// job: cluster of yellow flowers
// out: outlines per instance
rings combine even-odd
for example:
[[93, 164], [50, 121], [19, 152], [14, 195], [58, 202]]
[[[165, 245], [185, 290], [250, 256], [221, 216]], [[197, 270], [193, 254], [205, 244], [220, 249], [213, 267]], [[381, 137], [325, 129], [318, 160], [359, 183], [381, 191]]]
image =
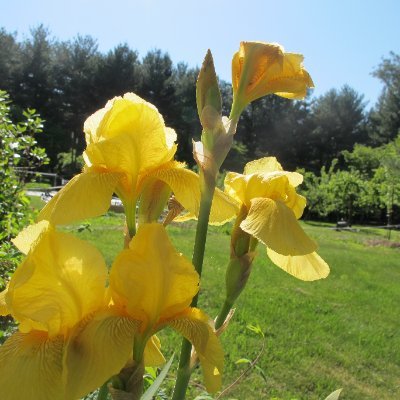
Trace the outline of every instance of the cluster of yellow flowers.
[[[5, 399], [72, 400], [84, 396], [118, 373], [131, 360], [143, 365], [161, 365], [164, 361], [156, 333], [168, 325], [192, 342], [203, 369], [205, 386], [209, 392], [220, 389], [223, 366], [223, 354], [212, 320], [199, 309], [189, 306], [199, 289], [199, 275], [191, 263], [173, 247], [163, 225], [157, 222], [172, 193], [186, 211], [181, 219], [198, 217], [202, 192], [201, 178], [173, 158], [177, 149], [175, 131], [165, 126], [163, 119], [155, 107], [133, 93], [111, 99], [105, 106], [87, 119], [84, 129], [87, 146], [84, 154], [85, 166], [81, 174], [74, 177], [41, 211], [38, 223], [25, 229], [12, 242], [26, 257], [12, 277], [5, 291], [0, 294], [0, 315], [11, 315], [19, 322], [18, 331], [11, 336], [0, 349], [0, 384]], [[303, 231], [297, 221], [302, 214], [307, 201], [294, 190], [302, 181], [301, 174], [285, 171], [274, 157], [267, 157], [247, 164], [243, 174], [228, 173], [225, 180], [225, 191], [213, 191], [209, 223], [222, 224], [237, 217], [232, 235], [231, 266], [227, 274], [228, 304], [230, 308], [244, 286], [258, 241], [267, 246], [268, 256], [276, 265], [300, 279], [313, 280], [327, 277], [329, 266], [315, 253], [317, 246]], [[311, 78], [301, 65], [302, 56], [284, 52], [280, 45], [251, 42], [245, 42], [233, 59], [233, 85], [234, 101], [229, 122], [218, 124], [219, 136], [232, 134], [232, 123], [250, 101], [270, 93], [290, 98], [301, 98], [312, 85]], [[57, 230], [57, 226], [100, 215], [108, 210], [113, 192], [121, 199], [125, 209], [128, 232], [125, 248], [116, 257], [109, 271], [100, 253], [93, 245]], [[213, 158], [213, 148], [208, 145], [194, 151], [200, 166], [206, 168], [205, 158]]]

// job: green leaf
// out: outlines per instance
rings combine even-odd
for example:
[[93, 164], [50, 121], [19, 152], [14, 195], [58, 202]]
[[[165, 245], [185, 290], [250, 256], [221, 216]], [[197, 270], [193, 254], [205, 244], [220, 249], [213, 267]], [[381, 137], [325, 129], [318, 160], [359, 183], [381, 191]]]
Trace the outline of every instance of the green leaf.
[[342, 390], [343, 389], [339, 389], [337, 390], [332, 393], [327, 397], [326, 398], [325, 400], [338, 400]]
[[248, 329], [263, 337], [264, 337], [264, 334], [262, 330], [258, 324], [256, 325], [248, 324], [247, 326], [247, 330]]
[[156, 394], [167, 375], [168, 372], [172, 364], [172, 363], [174, 356], [173, 354], [170, 359], [161, 371], [157, 378], [155, 379], [153, 384], [150, 387], [143, 395], [140, 400], [152, 400], [153, 398]]
[[250, 364], [251, 362], [251, 360], [244, 358], [242, 358], [238, 360], [234, 363], [237, 364]]

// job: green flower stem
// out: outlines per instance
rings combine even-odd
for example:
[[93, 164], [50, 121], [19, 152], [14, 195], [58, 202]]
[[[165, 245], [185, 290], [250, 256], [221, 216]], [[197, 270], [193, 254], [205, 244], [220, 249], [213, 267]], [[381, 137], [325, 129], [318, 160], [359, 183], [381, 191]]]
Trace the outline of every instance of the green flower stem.
[[129, 234], [130, 238], [134, 237], [136, 233], [136, 199], [132, 199], [134, 200], [129, 200], [123, 203], [126, 217], [126, 221]]
[[[208, 228], [209, 218], [211, 207], [216, 185], [216, 180], [219, 170], [215, 170], [215, 174], [209, 174], [206, 176], [200, 169], [200, 177], [201, 199], [193, 253], [192, 262], [201, 279], [206, 240]], [[180, 359], [174, 391], [172, 400], [184, 400], [191, 375], [190, 361], [192, 345], [187, 339], [183, 339], [181, 349]], [[227, 135], [234, 135], [240, 115], [238, 114], [232, 118]], [[198, 293], [192, 300], [191, 306], [196, 308], [198, 301]]]
[[108, 392], [109, 394], [108, 385], [109, 381], [106, 381], [100, 388], [97, 396], [97, 400], [107, 400], [108, 398]]
[[[196, 230], [195, 242], [192, 260], [194, 267], [201, 278], [208, 227], [209, 217], [212, 201], [215, 189], [215, 179], [213, 184], [207, 184], [203, 186], [199, 212], [198, 222]], [[190, 361], [192, 345], [187, 339], [183, 339], [181, 348], [181, 352], [178, 370], [177, 377], [172, 400], [184, 400], [186, 392], [189, 382], [191, 374]], [[192, 307], [196, 307], [198, 302], [198, 293], [193, 299], [191, 305]], [[204, 177], [200, 176], [200, 179], [204, 181]]]

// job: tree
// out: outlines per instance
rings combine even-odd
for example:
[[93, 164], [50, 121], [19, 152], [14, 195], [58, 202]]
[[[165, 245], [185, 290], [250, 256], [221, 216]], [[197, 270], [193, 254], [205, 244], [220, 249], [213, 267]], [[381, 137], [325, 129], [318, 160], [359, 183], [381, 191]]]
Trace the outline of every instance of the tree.
[[100, 107], [104, 105], [106, 101], [116, 96], [120, 96], [127, 92], [137, 92], [142, 83], [141, 67], [137, 52], [130, 49], [127, 44], [120, 44], [104, 56], [99, 58], [97, 70], [95, 73], [94, 85], [97, 95], [98, 102]]
[[398, 135], [400, 131], [400, 55], [391, 52], [388, 58], [384, 58], [380, 65], [373, 73], [384, 85], [383, 90], [379, 98], [377, 106], [372, 111], [370, 117], [370, 134], [375, 144], [380, 144], [387, 143]]
[[367, 139], [367, 133], [365, 127], [365, 120], [363, 96], [348, 86], [344, 86], [340, 91], [333, 89], [317, 99], [311, 106], [311, 117], [315, 126], [309, 136], [309, 141], [308, 145], [310, 152], [308, 156], [317, 165], [327, 165], [334, 158], [339, 157], [341, 151], [346, 150], [351, 150], [355, 143], [366, 143]]
[[[55, 61], [53, 70], [54, 82], [54, 101], [47, 109], [45, 115], [53, 133], [51, 145], [47, 146], [54, 165], [59, 153], [67, 151], [81, 153], [85, 146], [83, 131], [83, 126], [85, 119], [100, 107], [104, 106], [105, 100], [98, 98], [96, 89], [95, 78], [101, 56], [97, 49], [97, 42], [89, 36], [77, 36], [74, 40], [57, 44], [55, 48]], [[46, 115], [55, 112], [55, 114]]]
[[22, 108], [32, 107], [37, 110], [44, 110], [48, 105], [51, 99], [53, 93], [52, 70], [53, 61], [52, 56], [52, 47], [53, 43], [49, 36], [49, 32], [42, 24], [36, 28], [31, 30], [31, 38], [24, 41], [20, 47], [20, 67], [15, 70], [12, 85], [12, 96], [16, 103]]
[[16, 73], [20, 67], [21, 60], [20, 59], [20, 51], [21, 53], [20, 44], [16, 40], [16, 33], [11, 34], [6, 32], [2, 27], [0, 30], [0, 89], [10, 91], [12, 87], [13, 78]]

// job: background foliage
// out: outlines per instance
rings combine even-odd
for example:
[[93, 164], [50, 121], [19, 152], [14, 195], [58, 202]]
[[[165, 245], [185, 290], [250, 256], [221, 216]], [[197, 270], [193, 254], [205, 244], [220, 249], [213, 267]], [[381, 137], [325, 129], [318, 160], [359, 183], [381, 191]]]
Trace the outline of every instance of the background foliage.
[[[31, 36], [19, 41], [16, 34], [0, 29], [0, 88], [9, 92], [18, 109], [33, 108], [39, 112], [45, 120], [46, 134], [38, 138], [40, 146], [45, 147], [50, 159], [47, 169], [54, 169], [59, 163], [59, 153], [71, 153], [71, 159], [82, 153], [85, 145], [82, 130], [83, 123], [88, 116], [105, 104], [108, 99], [129, 91], [135, 92], [158, 107], [167, 124], [177, 130], [179, 143], [178, 158], [193, 166], [191, 138], [200, 134], [195, 97], [195, 86], [198, 70], [181, 63], [174, 65], [168, 54], [158, 49], [150, 51], [142, 57], [126, 44], [120, 44], [105, 54], [98, 50], [96, 40], [89, 36], [78, 36], [68, 41], [58, 41], [43, 25], [31, 30]], [[373, 74], [383, 82], [384, 89], [376, 106], [368, 111], [362, 95], [348, 86], [331, 90], [318, 98], [295, 102], [275, 96], [268, 96], [253, 103], [247, 108], [242, 116], [236, 138], [239, 151], [232, 154], [226, 162], [225, 169], [242, 170], [242, 163], [259, 156], [276, 155], [286, 169], [304, 168], [319, 175], [322, 167], [329, 168], [333, 158], [339, 158], [339, 168], [348, 168], [341, 157], [343, 150], [351, 151], [356, 143], [375, 147], [390, 142], [397, 136], [400, 126], [400, 56], [391, 54], [384, 59]], [[220, 81], [224, 103], [224, 113], [228, 114], [232, 95], [230, 84]], [[79, 170], [79, 164], [73, 161], [65, 171], [65, 175], [71, 175]]]

